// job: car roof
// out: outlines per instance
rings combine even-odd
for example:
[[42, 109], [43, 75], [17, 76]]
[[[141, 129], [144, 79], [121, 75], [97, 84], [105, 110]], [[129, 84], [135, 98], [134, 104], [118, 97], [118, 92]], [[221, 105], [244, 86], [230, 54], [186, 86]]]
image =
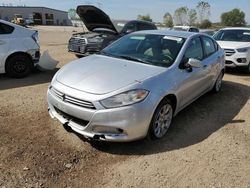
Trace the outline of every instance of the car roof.
[[204, 35], [203, 34], [192, 32], [183, 31], [167, 30], [146, 30], [142, 31], [138, 31], [133, 33], [148, 34], [152, 34], [163, 35], [176, 36], [174, 37], [188, 38], [192, 36], [200, 34], [200, 35]]
[[144, 23], [154, 25], [154, 23], [149, 21], [141, 20], [131, 20], [128, 22], [127, 23], [131, 22]]
[[229, 27], [225, 28], [220, 29], [222, 30], [250, 30], [250, 28], [248, 27]]
[[18, 25], [4, 20], [0, 19], [0, 23], [1, 23], [14, 27], [15, 29], [19, 29], [23, 30], [28, 31], [36, 32], [36, 30], [29, 28]]
[[24, 27], [18, 25], [4, 20], [0, 19], [0, 22], [5, 24], [8, 25], [15, 27], [18, 27], [23, 29]]

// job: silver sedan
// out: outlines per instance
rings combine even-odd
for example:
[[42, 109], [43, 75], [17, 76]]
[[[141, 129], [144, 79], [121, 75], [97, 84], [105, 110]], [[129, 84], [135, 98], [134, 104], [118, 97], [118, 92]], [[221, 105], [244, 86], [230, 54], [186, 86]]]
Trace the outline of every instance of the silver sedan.
[[59, 120], [67, 130], [72, 130], [89, 138], [107, 141], [130, 141], [143, 138], [147, 136], [153, 139], [158, 139], [163, 137], [170, 127], [173, 117], [184, 108], [198, 98], [209, 91], [219, 92], [224, 72], [224, 52], [219, 46], [214, 39], [204, 34], [185, 32], [155, 30], [157, 31], [143, 31], [134, 33], [123, 37], [106, 48], [99, 54], [90, 56], [73, 61], [62, 68], [54, 77], [48, 91], [48, 107], [50, 116]]

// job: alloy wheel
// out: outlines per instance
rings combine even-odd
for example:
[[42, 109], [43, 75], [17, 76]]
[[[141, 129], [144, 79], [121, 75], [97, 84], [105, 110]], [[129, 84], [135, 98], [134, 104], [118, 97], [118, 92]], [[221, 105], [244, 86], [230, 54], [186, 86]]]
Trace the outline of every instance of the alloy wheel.
[[153, 131], [156, 138], [160, 138], [164, 136], [169, 128], [171, 124], [173, 115], [173, 110], [171, 105], [167, 103], [166, 102], [160, 109], [156, 115], [156, 118], [153, 125]]

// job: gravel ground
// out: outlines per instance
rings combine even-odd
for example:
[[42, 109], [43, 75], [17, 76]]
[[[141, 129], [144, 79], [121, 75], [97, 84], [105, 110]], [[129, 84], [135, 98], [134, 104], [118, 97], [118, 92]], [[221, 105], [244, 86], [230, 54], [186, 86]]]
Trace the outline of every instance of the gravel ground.
[[[52, 120], [47, 113], [46, 92], [49, 83], [56, 71], [35, 72], [29, 77], [22, 79], [12, 79], [0, 74], [0, 187], [115, 187], [235, 187], [250, 188], [250, 76], [235, 71], [225, 74], [222, 91], [218, 94], [206, 94], [181, 112], [175, 119], [171, 128], [164, 139], [157, 141], [142, 140], [130, 143], [90, 143], [77, 134], [66, 132], [58, 121]], [[48, 49], [52, 57], [60, 61], [58, 68], [76, 58], [67, 51], [67, 41], [75, 28], [51, 27], [38, 27], [42, 51]]]

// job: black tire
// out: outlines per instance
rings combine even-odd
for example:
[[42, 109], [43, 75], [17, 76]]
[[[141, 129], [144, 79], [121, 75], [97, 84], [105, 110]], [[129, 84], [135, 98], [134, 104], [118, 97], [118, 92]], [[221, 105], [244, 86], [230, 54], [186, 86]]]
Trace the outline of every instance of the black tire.
[[[171, 125], [173, 117], [174, 109], [171, 100], [167, 99], [165, 99], [159, 104], [155, 111], [149, 127], [148, 134], [148, 138], [153, 140], [160, 139], [165, 136], [168, 130]], [[161, 115], [159, 114], [163, 113], [163, 110], [164, 106], [171, 109], [169, 109], [169, 114], [162, 114], [162, 117], [160, 117]], [[165, 126], [161, 123], [165, 123], [163, 122], [166, 121], [165, 124], [166, 122]], [[158, 131], [156, 131], [160, 129], [162, 131], [161, 133]], [[166, 119], [162, 119], [163, 117], [168, 118]], [[161, 128], [158, 127], [160, 126]], [[166, 116], [167, 115], [169, 116]]]
[[74, 55], [78, 58], [80, 58], [84, 57], [84, 55], [80, 55], [76, 54]]
[[216, 80], [216, 81], [212, 90], [213, 93], [217, 93], [220, 92], [223, 78], [224, 74], [225, 73], [221, 72]]
[[249, 64], [246, 68], [245, 72], [249, 74], [250, 74], [250, 62]]
[[20, 78], [28, 76], [30, 74], [34, 67], [34, 65], [29, 57], [25, 55], [19, 54], [17, 55], [13, 55], [15, 56], [10, 57], [6, 63], [6, 73], [11, 77], [16, 78]]

